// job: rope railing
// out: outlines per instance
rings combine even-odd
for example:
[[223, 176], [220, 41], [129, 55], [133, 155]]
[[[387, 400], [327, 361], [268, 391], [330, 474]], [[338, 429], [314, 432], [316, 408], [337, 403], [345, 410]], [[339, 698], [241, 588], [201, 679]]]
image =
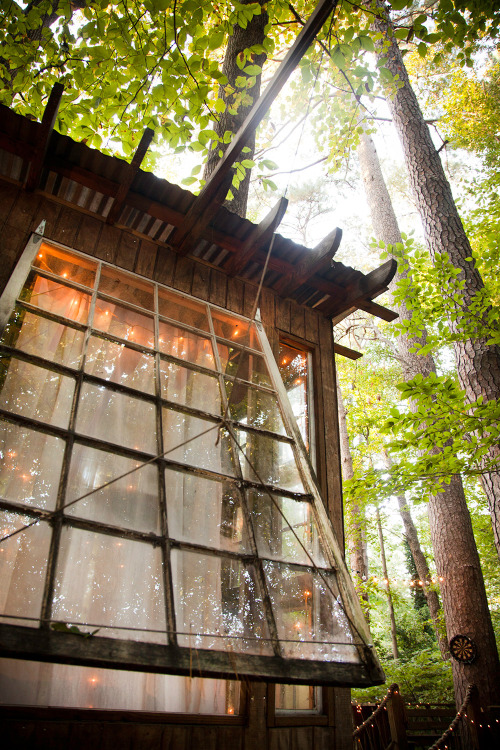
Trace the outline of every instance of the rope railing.
[[399, 686], [396, 684], [392, 684], [378, 706], [366, 720], [353, 731], [353, 740], [357, 740], [361, 743], [361, 735], [365, 733], [370, 728], [374, 728], [376, 720], [380, 714], [387, 710], [387, 703], [394, 694], [399, 692]]
[[469, 684], [467, 688], [465, 696], [461, 706], [452, 722], [437, 741], [428, 750], [444, 750], [448, 748], [446, 744], [452, 736], [459, 723], [462, 718], [468, 719], [466, 711], [471, 702], [472, 696], [476, 689], [475, 685]]

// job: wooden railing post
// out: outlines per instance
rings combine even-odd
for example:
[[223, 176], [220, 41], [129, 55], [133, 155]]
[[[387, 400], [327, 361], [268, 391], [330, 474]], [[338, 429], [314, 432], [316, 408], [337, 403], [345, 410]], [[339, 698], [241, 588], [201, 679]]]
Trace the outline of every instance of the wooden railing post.
[[470, 693], [469, 704], [466, 711], [468, 722], [468, 729], [471, 742], [471, 747], [475, 750], [481, 750], [486, 747], [485, 743], [481, 741], [486, 738], [480, 735], [486, 735], [486, 732], [481, 732], [482, 719], [481, 710], [479, 699], [479, 692], [476, 685], [470, 685]]
[[387, 702], [387, 709], [391, 738], [394, 750], [408, 750], [408, 743], [406, 729], [406, 718], [404, 704], [401, 696], [398, 690], [393, 690]]

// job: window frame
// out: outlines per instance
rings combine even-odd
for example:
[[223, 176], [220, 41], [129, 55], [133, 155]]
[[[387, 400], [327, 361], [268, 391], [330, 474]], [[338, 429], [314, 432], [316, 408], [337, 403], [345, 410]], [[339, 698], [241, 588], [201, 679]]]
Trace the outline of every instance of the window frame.
[[[207, 668], [209, 676], [231, 679], [236, 673], [275, 681], [281, 677], [298, 684], [316, 683], [345, 685], [372, 684], [372, 680], [381, 681], [383, 677], [377, 658], [370, 650], [370, 638], [358, 603], [348, 577], [343, 558], [315, 483], [314, 472], [305, 454], [301, 436], [291, 410], [277, 366], [272, 367], [273, 355], [258, 315], [255, 323], [266, 362], [270, 370], [273, 389], [278, 395], [287, 436], [275, 435], [277, 439], [291, 445], [295, 455], [296, 465], [304, 483], [305, 494], [310, 496], [321, 535], [328, 541], [327, 550], [333, 555], [329, 567], [338, 573], [338, 586], [361, 640], [356, 644], [361, 658], [360, 664], [328, 662], [326, 668], [315, 660], [286, 658], [288, 669], [296, 670], [297, 677], [283, 674], [282, 657], [240, 653], [210, 652], [207, 658], [198, 652], [199, 669]], [[92, 640], [91, 649], [78, 636], [52, 632], [43, 624], [44, 608], [38, 629], [3, 624], [0, 648], [3, 654], [53, 661], [65, 661], [71, 658], [71, 663], [177, 674], [191, 674], [191, 657], [186, 647], [163, 646], [159, 644], [123, 641], [101, 637]], [[7, 322], [44, 238], [36, 233], [31, 238], [6, 286], [0, 302], [0, 333]], [[132, 451], [120, 445], [78, 435], [78, 441], [93, 447], [104, 445], [106, 451], [140, 460], [147, 460], [151, 457], [147, 451]], [[45, 433], [73, 441], [76, 436], [75, 429], [64, 429], [44, 424], [38, 428]], [[103, 383], [100, 379], [85, 373], [85, 381], [93, 380], [115, 392], [138, 396], [129, 386], [116, 383]], [[90, 258], [102, 266], [116, 268], [113, 265], [48, 239], [47, 244], [81, 257]], [[173, 289], [174, 293], [246, 322], [247, 318]], [[36, 430], [37, 426], [30, 418], [14, 416], [1, 409], [2, 417]], [[19, 510], [27, 515], [42, 520], [51, 520], [51, 512], [28, 507]], [[166, 595], [170, 599], [166, 609], [175, 612], [169, 574], [164, 573]], [[141, 400], [169, 405], [157, 391], [154, 397], [140, 392]], [[163, 535], [155, 541], [170, 547], [183, 548], [183, 543], [172, 542]], [[175, 404], [176, 412], [197, 415], [199, 411]], [[122, 535], [141, 541], [147, 540], [142, 533], [128, 531]], [[71, 527], [86, 529], [89, 525], [84, 521], [71, 519]], [[273, 620], [271, 604], [267, 600], [265, 608], [268, 623]], [[68, 368], [62, 365], [51, 364], [49, 368], [67, 374]], [[159, 466], [176, 468], [175, 463], [161, 458]], [[137, 274], [131, 274], [160, 288], [165, 286]], [[70, 375], [78, 383], [83, 381], [83, 369], [77, 374]], [[30, 361], [37, 358], [17, 352], [15, 356]], [[260, 588], [266, 600], [267, 585], [259, 579]], [[232, 557], [231, 553], [213, 549], [213, 554]], [[116, 527], [102, 531], [119, 537]], [[257, 434], [262, 431], [254, 427], [245, 427], [246, 431]], [[175, 633], [175, 622], [167, 621], [167, 628]], [[58, 531], [53, 532], [57, 544], [62, 522], [62, 513]], [[163, 317], [156, 312], [151, 314], [156, 321]], [[96, 280], [93, 300], [97, 299], [98, 289]], [[103, 524], [90, 523], [93, 531]], [[287, 496], [287, 491], [280, 488], [279, 493]], [[5, 509], [6, 502], [0, 501], [0, 508]], [[165, 509], [165, 497], [159, 501]], [[130, 303], [124, 301], [123, 306], [131, 308]], [[235, 558], [242, 559], [242, 555], [234, 554]], [[181, 328], [190, 328], [182, 322]], [[81, 326], [70, 323], [75, 329]]]

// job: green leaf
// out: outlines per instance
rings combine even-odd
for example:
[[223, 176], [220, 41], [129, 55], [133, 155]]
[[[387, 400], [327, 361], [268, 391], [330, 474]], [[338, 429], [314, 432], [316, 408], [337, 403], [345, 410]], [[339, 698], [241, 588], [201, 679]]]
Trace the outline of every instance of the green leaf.
[[214, 108], [216, 112], [220, 114], [226, 111], [226, 104], [223, 99], [217, 99], [214, 104]]

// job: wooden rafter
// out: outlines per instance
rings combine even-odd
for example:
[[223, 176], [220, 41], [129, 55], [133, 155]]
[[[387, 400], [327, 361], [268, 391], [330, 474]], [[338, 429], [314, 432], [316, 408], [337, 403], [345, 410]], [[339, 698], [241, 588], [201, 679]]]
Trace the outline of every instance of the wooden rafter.
[[263, 93], [252, 107], [245, 120], [226, 150], [223, 156], [205, 184], [192, 207], [187, 213], [182, 227], [176, 231], [171, 239], [172, 243], [181, 254], [186, 254], [189, 248], [188, 235], [196, 230], [199, 223], [199, 216], [203, 215], [226, 182], [229, 174], [231, 184], [233, 166], [269, 109], [272, 103], [306, 52], [323, 25], [337, 4], [337, 0], [320, 0], [286, 56]]
[[398, 313], [374, 302], [371, 300], [364, 300], [358, 303], [357, 307], [362, 310], [388, 322], [392, 322], [399, 317]]
[[107, 224], [114, 224], [119, 216], [128, 194], [133, 181], [140, 168], [142, 162], [151, 143], [154, 136], [154, 131], [147, 127], [143, 134], [140, 142], [131, 162], [127, 167], [125, 175], [119, 186], [113, 203], [107, 217]]
[[341, 312], [350, 307], [359, 307], [359, 304], [369, 300], [386, 289], [397, 271], [397, 264], [395, 260], [391, 259], [381, 266], [365, 276], [358, 277], [353, 284], [343, 289], [342, 293], [335, 296], [319, 305], [318, 308], [326, 317], [334, 317], [336, 313]]
[[333, 258], [340, 244], [342, 236], [342, 229], [336, 228], [329, 234], [295, 267], [290, 277], [284, 277], [275, 287], [276, 291], [283, 296], [289, 295], [316, 274], [330, 267]]
[[345, 346], [335, 343], [334, 344], [334, 352], [339, 355], [354, 360], [360, 359], [363, 355], [362, 353]]
[[288, 201], [286, 198], [282, 197], [273, 208], [259, 224], [254, 227], [247, 238], [246, 238], [225, 269], [232, 276], [236, 275], [243, 270], [246, 265], [256, 256], [264, 245], [269, 241], [279, 225], [287, 209]]
[[35, 151], [30, 166], [25, 186], [26, 190], [32, 191], [36, 189], [39, 184], [50, 139], [53, 131], [59, 108], [64, 88], [61, 83], [55, 83], [53, 87], [40, 124], [37, 136], [37, 141], [35, 145]]

